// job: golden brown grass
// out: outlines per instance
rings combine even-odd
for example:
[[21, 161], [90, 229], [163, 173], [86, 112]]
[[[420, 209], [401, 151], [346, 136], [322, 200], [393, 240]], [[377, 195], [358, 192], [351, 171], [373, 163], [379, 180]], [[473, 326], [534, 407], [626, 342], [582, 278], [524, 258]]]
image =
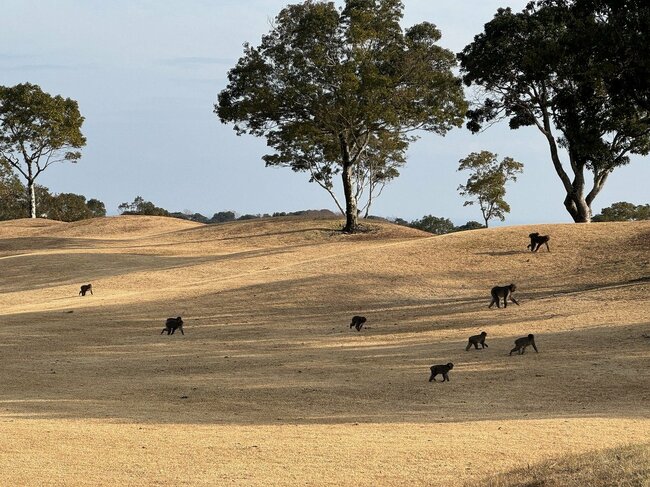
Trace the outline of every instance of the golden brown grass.
[[[271, 219], [210, 226], [157, 217], [117, 217], [74, 223], [24, 220], [0, 223], [0, 306], [3, 324], [0, 328], [0, 485], [410, 485], [460, 485], [527, 465], [646, 441], [650, 435], [650, 338], [648, 291], [650, 287], [650, 222], [525, 226], [480, 230], [436, 237], [394, 225], [373, 222], [371, 232], [349, 236], [336, 231], [342, 223], [334, 220]], [[517, 282], [519, 306], [488, 310], [490, 286]], [[514, 338], [535, 332], [540, 353], [508, 357]], [[527, 253], [528, 232], [551, 233], [551, 252]], [[449, 383], [427, 383], [429, 365], [454, 361]], [[166, 316], [184, 316], [186, 335], [160, 336]], [[467, 335], [488, 331], [487, 350], [464, 352]], [[367, 315], [368, 324], [359, 334], [347, 327], [352, 314]], [[92, 282], [95, 296], [78, 297], [79, 284]]]
[[[578, 455], [573, 455], [557, 460], [546, 461], [540, 464], [517, 469], [480, 483], [484, 487], [643, 487], [650, 486], [650, 444], [642, 444], [614, 448]], [[467, 485], [476, 485], [475, 481]]]

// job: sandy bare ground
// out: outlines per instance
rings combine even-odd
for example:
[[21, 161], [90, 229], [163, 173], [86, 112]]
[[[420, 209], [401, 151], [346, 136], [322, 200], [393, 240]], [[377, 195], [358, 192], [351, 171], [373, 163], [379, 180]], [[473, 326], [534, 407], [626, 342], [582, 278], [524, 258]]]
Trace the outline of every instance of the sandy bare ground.
[[[340, 221], [279, 219], [206, 226], [173, 219], [149, 217], [116, 217], [73, 223], [22, 220], [0, 223], [0, 310], [0, 485], [361, 485], [451, 486], [547, 459], [650, 440], [650, 338], [650, 259], [650, 222], [579, 225], [540, 225], [481, 230], [436, 237], [393, 225], [374, 223], [372, 232], [351, 236], [339, 235]], [[520, 306], [488, 310], [490, 287], [516, 281]], [[540, 354], [529, 349], [524, 356], [507, 356], [515, 338], [534, 332]], [[551, 251], [526, 252], [529, 232], [551, 233]], [[449, 383], [428, 383], [429, 365], [453, 361]], [[186, 335], [160, 336], [165, 317], [182, 315]], [[486, 330], [489, 349], [465, 352], [466, 337]], [[364, 314], [369, 321], [360, 334], [347, 328], [352, 314]], [[78, 297], [79, 284], [93, 282], [94, 296]]]

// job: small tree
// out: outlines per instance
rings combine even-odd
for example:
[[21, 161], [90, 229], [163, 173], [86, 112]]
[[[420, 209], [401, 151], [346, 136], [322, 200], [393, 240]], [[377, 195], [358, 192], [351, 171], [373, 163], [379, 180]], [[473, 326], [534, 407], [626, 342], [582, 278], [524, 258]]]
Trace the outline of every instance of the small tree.
[[92, 198], [87, 201], [86, 205], [92, 217], [106, 217], [106, 210], [105, 205], [102, 201]]
[[4, 159], [26, 179], [29, 204], [29, 216], [35, 219], [37, 215], [35, 182], [39, 175], [53, 164], [60, 162], [75, 162], [80, 159], [81, 153], [76, 150], [84, 146], [86, 141], [80, 130], [84, 119], [80, 114], [77, 102], [68, 98], [64, 98], [43, 92], [39, 86], [26, 83], [10, 87], [0, 86], [0, 158]]
[[464, 159], [460, 160], [458, 171], [468, 170], [472, 171], [466, 184], [458, 187], [460, 194], [465, 197], [471, 197], [475, 199], [464, 201], [464, 207], [478, 202], [487, 228], [489, 219], [499, 218], [502, 222], [505, 218], [505, 214], [510, 212], [510, 207], [505, 200], [505, 184], [509, 181], [516, 181], [516, 175], [523, 171], [523, 165], [511, 158], [507, 157], [500, 162], [497, 161], [497, 155], [486, 150], [479, 153], [472, 153]]
[[411, 222], [409, 226], [438, 235], [454, 232], [454, 224], [449, 219], [427, 215], [422, 218], [422, 219]]
[[162, 208], [156, 206], [152, 202], [144, 200], [141, 196], [137, 196], [132, 203], [121, 203], [118, 207], [122, 215], [137, 215], [160, 216], [169, 216], [169, 212]]
[[608, 207], [602, 209], [601, 213], [593, 217], [593, 222], [620, 221], [629, 221], [650, 220], [650, 204], [640, 205], [636, 205], [626, 202], [617, 202]]

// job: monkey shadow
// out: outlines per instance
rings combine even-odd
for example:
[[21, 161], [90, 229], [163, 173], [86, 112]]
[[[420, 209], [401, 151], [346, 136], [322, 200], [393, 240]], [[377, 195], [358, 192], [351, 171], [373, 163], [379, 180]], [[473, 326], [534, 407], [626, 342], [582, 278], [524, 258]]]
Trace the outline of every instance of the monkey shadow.
[[509, 250], [507, 251], [493, 251], [481, 252], [477, 252], [476, 255], [499, 256], [509, 256], [521, 254], [531, 254], [532, 252], [524, 250]]

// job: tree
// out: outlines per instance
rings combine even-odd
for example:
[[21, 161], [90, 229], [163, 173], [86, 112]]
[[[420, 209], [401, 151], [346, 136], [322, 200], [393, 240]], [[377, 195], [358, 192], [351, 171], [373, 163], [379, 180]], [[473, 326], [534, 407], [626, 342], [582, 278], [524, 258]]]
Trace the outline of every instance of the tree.
[[650, 220], [650, 204], [640, 205], [636, 205], [626, 202], [617, 202], [606, 208], [602, 209], [600, 214], [593, 216], [593, 222], [620, 221], [629, 221]]
[[102, 201], [92, 198], [87, 201], [86, 205], [91, 216], [92, 217], [106, 217], [106, 210], [105, 205]]
[[27, 217], [26, 206], [25, 189], [20, 180], [13, 171], [8, 161], [0, 159], [0, 220], [9, 220]]
[[161, 216], [169, 216], [169, 212], [162, 208], [156, 206], [152, 202], [144, 200], [141, 196], [137, 196], [132, 203], [121, 203], [118, 207], [122, 215], [138, 215]]
[[454, 231], [463, 231], [479, 229], [486, 228], [486, 226], [479, 223], [480, 222], [474, 221], [469, 221], [465, 224], [454, 228]]
[[223, 212], [218, 212], [213, 215], [209, 222], [212, 223], [221, 223], [230, 221], [234, 221], [236, 217], [235, 212], [231, 211], [221, 211]]
[[458, 187], [460, 194], [465, 197], [471, 197], [475, 199], [465, 201], [463, 206], [473, 205], [477, 201], [487, 228], [489, 219], [498, 218], [503, 222], [506, 213], [510, 212], [510, 207], [504, 199], [506, 193], [505, 184], [509, 181], [516, 181], [516, 175], [522, 172], [524, 165], [507, 156], [501, 162], [497, 162], [497, 155], [486, 150], [479, 153], [472, 153], [464, 159], [460, 160], [458, 171], [469, 170], [473, 171], [465, 184]]
[[[468, 128], [476, 133], [486, 123], [508, 117], [511, 130], [533, 125], [544, 135], [549, 147], [552, 164], [565, 189], [564, 205], [575, 222], [590, 222], [592, 213], [591, 204], [602, 189], [609, 175], [617, 168], [628, 163], [630, 154], [648, 154], [650, 147], [650, 119], [648, 115], [648, 77], [636, 79], [648, 66], [647, 56], [641, 53], [639, 39], [648, 37], [649, 11], [646, 3], [636, 0], [539, 0], [530, 3], [521, 13], [515, 14], [509, 9], [499, 9], [493, 19], [458, 56], [465, 83], [484, 89], [481, 103], [468, 112], [469, 117]], [[589, 188], [585, 177], [588, 170], [593, 174], [593, 182]], [[619, 29], [627, 23], [632, 33]], [[560, 148], [566, 149], [566, 156], [561, 156]], [[645, 61], [635, 63], [639, 57]], [[619, 5], [614, 11], [609, 7]]]
[[[245, 133], [266, 137], [267, 143], [276, 153], [263, 156], [267, 166], [285, 166], [310, 173], [311, 179], [329, 192], [346, 218], [345, 233], [357, 230], [360, 188], [366, 186], [371, 194], [398, 175], [397, 168], [403, 164], [409, 143], [416, 139], [415, 130], [428, 131], [443, 135], [452, 128], [461, 125], [466, 106], [460, 81], [452, 72], [456, 62], [453, 53], [436, 45], [442, 34], [432, 23], [421, 23], [402, 31], [400, 24], [403, 6], [399, 0], [346, 0], [344, 9], [338, 11], [333, 2], [310, 1], [286, 7], [277, 16], [270, 32], [264, 36], [259, 47], [244, 44], [244, 54], [228, 74], [229, 85], [219, 94], [215, 110], [222, 123], [233, 123], [238, 136]], [[337, 202], [333, 187], [333, 177], [341, 176], [345, 207]]]
[[413, 221], [409, 226], [438, 235], [454, 232], [454, 224], [448, 219], [429, 215], [425, 215], [422, 219]]
[[650, 4], [645, 0], [576, 0], [574, 9], [577, 15], [584, 18], [594, 16], [596, 20], [591, 26], [595, 31], [589, 40], [592, 48], [601, 63], [604, 82], [615, 103], [624, 105], [631, 103], [642, 108], [647, 113], [650, 109], [650, 56], [643, 55], [639, 47], [650, 45]]
[[49, 203], [50, 207], [47, 212], [47, 217], [54, 220], [64, 221], [69, 222], [92, 218], [93, 216], [87, 205], [85, 196], [69, 193], [62, 193], [52, 197]]
[[76, 150], [84, 146], [86, 141], [80, 130], [84, 119], [80, 114], [77, 102], [68, 98], [64, 98], [43, 92], [39, 86], [26, 83], [10, 87], [0, 86], [0, 158], [4, 159], [24, 177], [27, 184], [30, 218], [37, 218], [35, 182], [39, 175], [53, 164], [61, 162], [75, 162], [80, 159], [81, 153]]

